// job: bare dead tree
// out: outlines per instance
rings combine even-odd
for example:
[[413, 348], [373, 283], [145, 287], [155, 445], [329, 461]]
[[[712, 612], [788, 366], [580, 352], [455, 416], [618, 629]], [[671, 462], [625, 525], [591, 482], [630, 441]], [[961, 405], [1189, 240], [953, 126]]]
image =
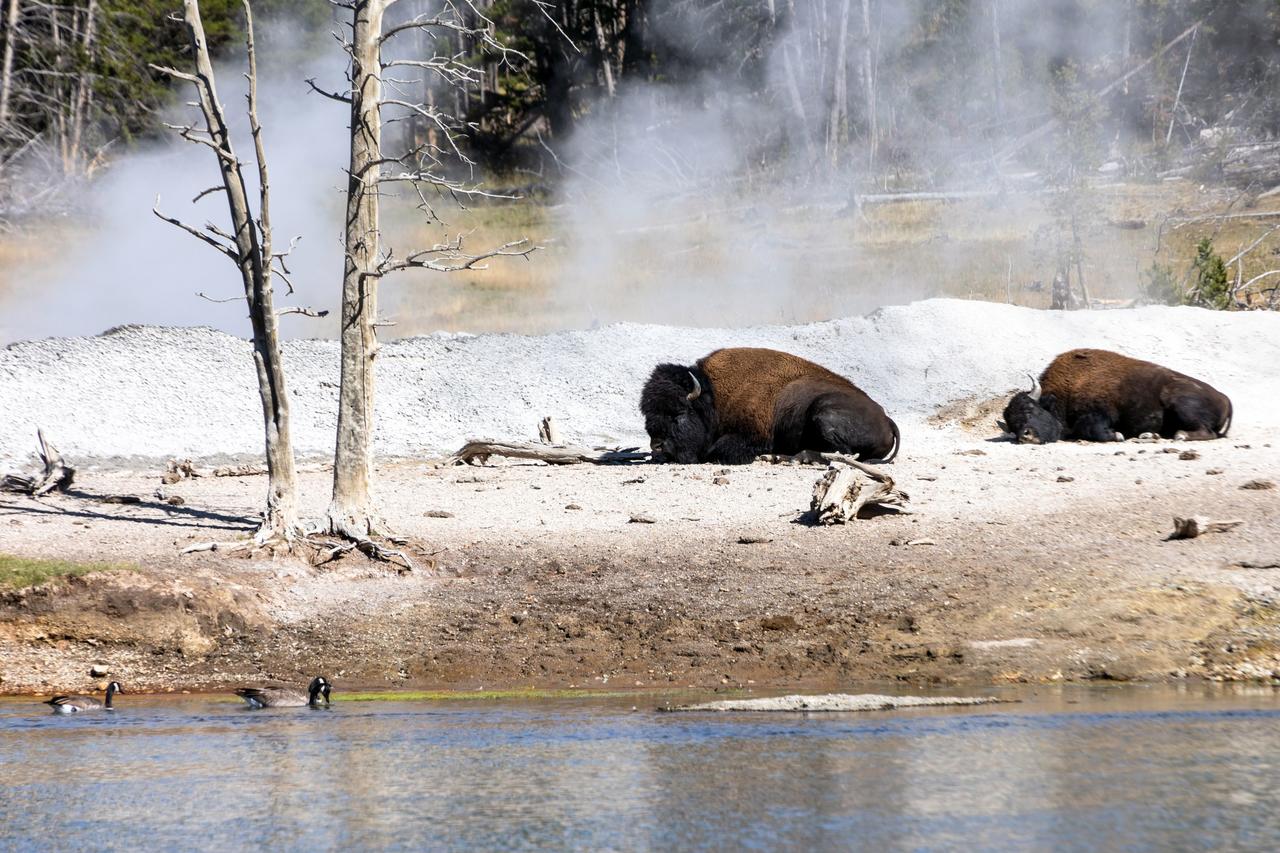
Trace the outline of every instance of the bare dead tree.
[[12, 91], [14, 59], [20, 9], [18, 0], [7, 0], [5, 15], [5, 38], [3, 48], [3, 54], [0, 58], [0, 130], [2, 130], [8, 119]]
[[847, 140], [848, 91], [847, 42], [851, 0], [842, 0], [838, 28], [836, 34], [836, 46], [832, 78], [832, 90], [827, 131], [827, 155], [830, 166], [834, 169], [839, 163], [839, 154]]
[[[408, 84], [394, 75], [408, 71], [427, 75], [458, 92], [483, 84], [486, 68], [468, 61], [470, 53], [487, 52], [505, 62], [520, 55], [495, 40], [492, 23], [472, 0], [445, 0], [435, 10], [387, 25], [386, 13], [396, 0], [351, 0], [338, 4], [351, 11], [350, 39], [344, 45], [350, 57], [347, 93], [327, 93], [312, 83], [313, 90], [350, 105], [350, 140], [341, 318], [340, 388], [332, 497], [327, 516], [329, 532], [360, 542], [387, 533], [374, 505], [371, 489], [373, 458], [374, 370], [378, 347], [378, 286], [383, 276], [395, 271], [414, 268], [445, 272], [483, 268], [483, 261], [497, 256], [527, 256], [535, 248], [522, 240], [473, 254], [464, 249], [461, 235], [399, 256], [383, 246], [380, 225], [380, 203], [385, 186], [410, 187], [425, 212], [434, 217], [430, 195], [462, 198], [492, 195], [475, 184], [451, 178], [445, 166], [447, 159], [471, 165], [458, 142], [458, 119], [443, 112], [439, 104], [424, 103], [404, 93]], [[383, 149], [384, 109], [416, 117], [437, 132], [402, 156], [389, 156]], [[433, 41], [437, 52], [421, 58], [384, 59], [384, 47], [397, 35], [424, 31], [453, 37]], [[440, 43], [470, 44], [471, 51], [440, 52]]]
[[862, 72], [866, 102], [865, 106], [868, 126], [868, 168], [873, 170], [876, 160], [879, 131], [877, 117], [876, 76], [873, 35], [870, 6], [870, 0], [862, 0], [863, 49]]
[[214, 73], [197, 0], [184, 0], [184, 21], [194, 56], [195, 74], [162, 67], [156, 69], [193, 86], [204, 126], [172, 126], [185, 140], [210, 148], [217, 160], [223, 183], [200, 195], [222, 193], [226, 199], [232, 227], [230, 233], [210, 223], [201, 230], [154, 210], [156, 215], [212, 246], [231, 260], [239, 270], [253, 330], [253, 355], [264, 419], [268, 490], [262, 525], [253, 542], [258, 545], [292, 544], [301, 534], [297, 503], [297, 476], [290, 429], [289, 402], [282, 359], [272, 281], [273, 274], [288, 275], [283, 265], [288, 252], [273, 252], [269, 177], [257, 99], [257, 66], [252, 13], [249, 0], [244, 0], [248, 70], [247, 110], [258, 174], [258, 211], [255, 219], [241, 162], [235, 153], [227, 120], [217, 94]]

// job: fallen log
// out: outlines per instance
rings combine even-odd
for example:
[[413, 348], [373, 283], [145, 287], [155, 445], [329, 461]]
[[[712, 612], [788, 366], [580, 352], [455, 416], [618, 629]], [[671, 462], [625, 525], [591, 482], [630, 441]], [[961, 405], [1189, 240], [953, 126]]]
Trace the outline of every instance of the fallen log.
[[441, 464], [446, 467], [461, 464], [485, 464], [491, 456], [537, 460], [553, 465], [590, 464], [627, 464], [647, 461], [651, 455], [634, 448], [588, 448], [571, 445], [555, 445], [520, 442], [502, 442], [490, 440], [471, 440]]

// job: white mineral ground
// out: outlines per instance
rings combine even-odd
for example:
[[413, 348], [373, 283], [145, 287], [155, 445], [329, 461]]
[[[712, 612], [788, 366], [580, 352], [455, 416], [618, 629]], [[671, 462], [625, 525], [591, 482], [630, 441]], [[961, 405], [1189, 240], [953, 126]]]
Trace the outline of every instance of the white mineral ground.
[[818, 695], [792, 695], [751, 699], [731, 699], [671, 707], [670, 711], [801, 712], [862, 712], [924, 707], [985, 705], [1002, 701], [993, 697], [936, 696], [897, 696], [874, 694], [822, 694]]
[[[321, 671], [342, 683], [409, 685], [747, 686], [844, 688], [863, 679], [989, 682], [1192, 676], [1269, 679], [1280, 670], [1280, 491], [1240, 487], [1279, 477], [1280, 315], [1169, 308], [1063, 313], [957, 300], [932, 300], [814, 325], [727, 330], [628, 325], [542, 336], [440, 334], [388, 343], [378, 356], [378, 496], [389, 525], [407, 538], [420, 570], [402, 576], [355, 556], [318, 570], [297, 559], [177, 553], [194, 542], [243, 538], [263, 502], [264, 477], [200, 478], [162, 487], [181, 507], [155, 498], [164, 460], [252, 461], [261, 455], [262, 431], [247, 342], [200, 329], [127, 328], [97, 337], [24, 342], [0, 350], [0, 472], [30, 466], [38, 425], [79, 469], [75, 491], [42, 501], [0, 495], [0, 553], [121, 563], [136, 567], [0, 598], [0, 691], [86, 687], [89, 667], [99, 663], [145, 687], [199, 688], [244, 678], [301, 678]], [[552, 414], [571, 443], [646, 446], [637, 398], [647, 373], [660, 361], [689, 362], [721, 346], [767, 346], [795, 352], [848, 376], [881, 403], [902, 427], [902, 454], [885, 469], [911, 497], [913, 514], [820, 529], [797, 524], [819, 471], [757, 464], [720, 472], [715, 466], [546, 467], [535, 462], [437, 469], [428, 463], [475, 437], [532, 441], [540, 418]], [[1086, 346], [1118, 350], [1203, 378], [1233, 398], [1231, 437], [1220, 441], [1020, 446], [1003, 441], [995, 423], [1005, 398], [1061, 351]], [[332, 454], [339, 346], [331, 340], [286, 343], [295, 446], [310, 461]], [[1232, 531], [1166, 543], [1174, 516], [1243, 521]], [[326, 472], [301, 475], [303, 511], [318, 518], [329, 499]], [[103, 504], [112, 493], [138, 495], [139, 505]]]

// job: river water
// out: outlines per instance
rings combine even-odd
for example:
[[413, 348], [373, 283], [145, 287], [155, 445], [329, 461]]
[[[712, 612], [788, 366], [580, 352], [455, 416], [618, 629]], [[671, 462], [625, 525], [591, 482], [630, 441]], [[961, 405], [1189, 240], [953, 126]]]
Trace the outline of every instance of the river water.
[[205, 849], [251, 846], [321, 849], [928, 849], [1161, 850], [1280, 849], [1280, 695], [1268, 689], [1221, 690], [1206, 686], [1041, 689], [1008, 693], [1018, 704], [836, 715], [655, 713], [653, 696], [545, 701], [336, 702], [331, 710], [284, 709], [254, 712], [220, 696], [120, 697], [114, 712], [55, 718], [33, 698], [0, 700], [0, 849], [145, 848]]

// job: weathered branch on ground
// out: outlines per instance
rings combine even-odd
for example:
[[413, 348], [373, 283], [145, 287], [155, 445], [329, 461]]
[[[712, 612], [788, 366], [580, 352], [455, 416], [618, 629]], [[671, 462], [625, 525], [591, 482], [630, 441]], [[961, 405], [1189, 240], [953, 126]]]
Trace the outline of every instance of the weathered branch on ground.
[[793, 456], [768, 454], [757, 457], [756, 463], [800, 465], [830, 463], [830, 468], [815, 484], [811, 502], [811, 512], [817, 524], [841, 524], [858, 517], [864, 509], [873, 509], [883, 512], [906, 513], [909, 496], [895, 486], [894, 480], [890, 476], [851, 455], [831, 452], [803, 451]]
[[72, 484], [76, 470], [66, 464], [60, 452], [44, 438], [43, 430], [37, 429], [37, 435], [42, 472], [29, 475], [9, 474], [0, 479], [0, 491], [11, 492], [39, 497], [55, 490], [64, 491]]
[[1191, 517], [1174, 517], [1174, 530], [1166, 537], [1166, 541], [1196, 538], [1207, 533], [1222, 533], [1227, 532], [1243, 524], [1243, 520], [1211, 520], [1202, 516], [1195, 516]]
[[[162, 483], [173, 484], [185, 479], [193, 479], [205, 477], [238, 477], [264, 475], [269, 473], [267, 466], [260, 464], [253, 464], [230, 466], [220, 466], [211, 468], [197, 467], [191, 459], [170, 459], [166, 464], [165, 471], [162, 475]], [[318, 464], [298, 466], [296, 470], [300, 473], [324, 473], [332, 470], [332, 463], [316, 463]]]
[[883, 512], [905, 513], [909, 498], [907, 494], [897, 489], [891, 477], [864, 465], [833, 462], [831, 466], [814, 485], [811, 501], [811, 511], [814, 521], [821, 525], [843, 524], [860, 517], [864, 510], [877, 510]]
[[470, 440], [458, 451], [443, 462], [443, 466], [462, 464], [485, 464], [491, 456], [537, 460], [553, 465], [590, 464], [625, 464], [647, 461], [651, 455], [636, 448], [589, 448], [571, 445], [554, 445], [519, 442], [503, 442], [487, 440]]

